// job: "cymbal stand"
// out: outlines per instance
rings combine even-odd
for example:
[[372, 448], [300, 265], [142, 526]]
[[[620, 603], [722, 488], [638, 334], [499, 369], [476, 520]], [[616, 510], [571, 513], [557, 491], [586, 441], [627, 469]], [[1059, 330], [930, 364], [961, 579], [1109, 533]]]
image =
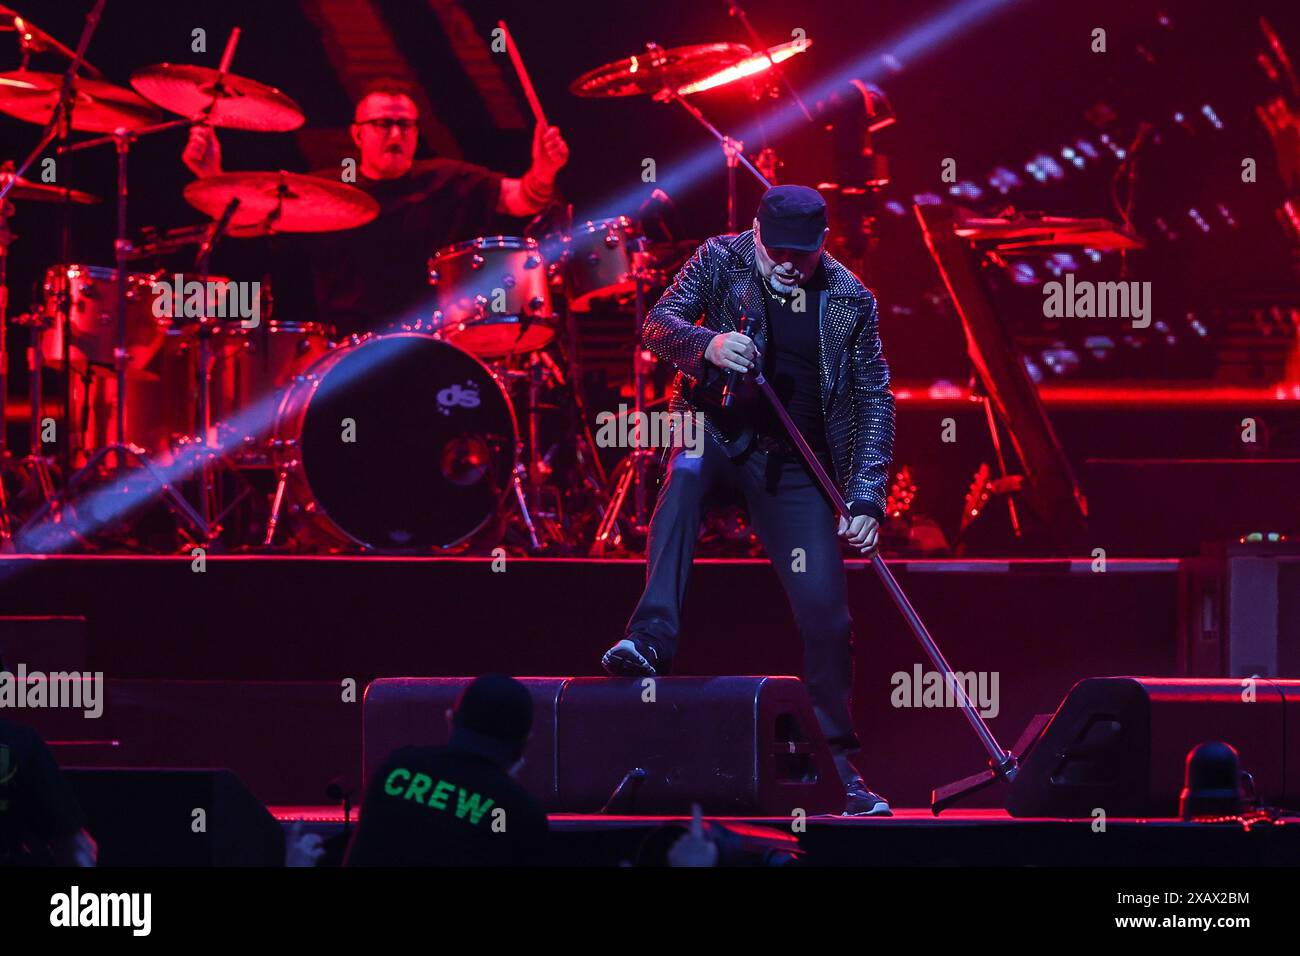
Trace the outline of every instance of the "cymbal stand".
[[610, 503], [606, 491], [609, 481], [599, 456], [591, 428], [591, 420], [583, 394], [583, 377], [578, 355], [576, 331], [576, 314], [566, 308], [565, 334], [555, 337], [564, 369], [554, 369], [561, 388], [565, 383], [563, 375], [567, 375], [572, 400], [569, 409], [569, 433], [574, 435], [574, 456], [579, 473], [580, 483], [593, 497], [596, 509], [603, 518]]
[[676, 102], [704, 127], [718, 142], [723, 149], [728, 176], [728, 232], [736, 232], [738, 221], [736, 171], [737, 164], [743, 164], [764, 188], [770, 188], [773, 184], [744, 154], [743, 143], [724, 134], [705, 117], [701, 111], [684, 97], [671, 89], [666, 88], [654, 97], [661, 102]]
[[[13, 239], [7, 228], [7, 216], [4, 211], [8, 193], [33, 163], [58, 136], [66, 147], [72, 130], [72, 115], [76, 97], [75, 90], [76, 75], [85, 65], [85, 52], [98, 26], [106, 0], [96, 0], [94, 7], [87, 13], [75, 53], [71, 53], [69, 65], [64, 75], [59, 97], [38, 143], [14, 172], [12, 178], [0, 186], [0, 224], [5, 234], [3, 255], [7, 258], [7, 245]], [[7, 396], [7, 349], [5, 319], [0, 314], [0, 459], [7, 459], [5, 403]], [[63, 411], [65, 463], [70, 461], [71, 403], [70, 336], [65, 335], [63, 341], [65, 384]], [[38, 426], [34, 431], [30, 456], [42, 495], [47, 495], [52, 483], [43, 458], [38, 454], [40, 433]], [[61, 208], [60, 248], [65, 264], [69, 257], [71, 192], [68, 184]], [[0, 547], [12, 547], [6, 497], [0, 480]], [[0, 295], [4, 296], [2, 308], [7, 312], [8, 290], [4, 280], [0, 278]], [[70, 296], [64, 301], [63, 316], [65, 323], [70, 321]], [[33, 421], [39, 425], [39, 405], [32, 409]], [[65, 184], [71, 182], [66, 163], [63, 172]], [[23, 43], [23, 65], [27, 62], [28, 49]], [[56, 43], [56, 48], [65, 55], [71, 52]]]
[[[215, 327], [206, 310], [197, 327], [198, 353], [197, 372], [198, 386], [195, 428], [196, 440], [189, 444], [187, 452], [198, 457], [198, 477], [200, 512], [215, 534], [220, 531], [220, 522], [238, 501], [221, 510], [213, 463], [216, 458], [231, 472], [237, 473], [237, 469], [214, 438], [211, 408], [212, 374], [215, 363], [212, 346]], [[224, 235], [240, 203], [239, 198], [232, 198], [219, 218], [211, 227], [196, 256], [198, 279], [204, 290], [204, 302], [209, 305], [206, 292], [211, 271], [211, 255], [216, 245]]]
[[559, 543], [562, 538], [554, 521], [558, 513], [543, 511], [542, 495], [545, 479], [550, 467], [540, 448], [541, 387], [547, 370], [536, 352], [529, 355], [527, 369], [498, 368], [494, 373], [502, 382], [525, 381], [527, 389], [527, 446], [521, 437], [516, 443], [516, 463], [511, 478], [512, 487], [519, 514], [532, 548], [537, 551], [544, 547], [539, 530], [544, 533], [549, 543]]
[[[631, 449], [614, 471], [619, 477], [610, 495], [609, 505], [595, 533], [589, 555], [600, 556], [611, 543], [622, 543], [618, 528], [619, 516], [630, 493], [633, 501], [632, 528], [638, 534], [647, 534], [653, 505], [650, 499], [649, 469], [655, 453], [650, 446], [643, 447], [639, 429]], [[634, 388], [633, 413], [638, 424], [643, 421], [645, 379], [646, 372], [641, 333], [647, 315], [646, 292], [650, 279], [643, 267], [642, 254], [634, 251], [632, 275], [635, 291], [635, 333], [633, 337], [633, 378]]]
[[[182, 118], [135, 131], [119, 128], [112, 133], [59, 148], [59, 154], [69, 154], [111, 143], [117, 154], [117, 230], [115, 244], [115, 265], [117, 272], [117, 346], [114, 351], [114, 365], [116, 376], [115, 440], [96, 451], [76, 473], [70, 476], [62, 493], [44, 506], [23, 526], [25, 531], [52, 513], [55, 524], [61, 521], [61, 507], [75, 488], [96, 471], [109, 455], [114, 456], [114, 470], [120, 474], [125, 471], [128, 459], [135, 459], [154, 479], [165, 496], [199, 540], [208, 541], [212, 536], [211, 526], [180, 494], [167, 474], [154, 465], [145, 451], [126, 439], [126, 374], [128, 362], [126, 306], [127, 302], [128, 262], [131, 244], [127, 236], [128, 164], [130, 145], [141, 136], [193, 124], [193, 120]], [[65, 308], [64, 355], [70, 351], [71, 325]], [[70, 383], [71, 361], [64, 366]]]
[[[128, 207], [128, 159], [131, 145], [142, 136], [193, 125], [193, 120], [182, 118], [161, 123], [135, 131], [120, 127], [110, 134], [59, 148], [59, 154], [69, 154], [109, 144], [114, 146], [117, 159], [115, 265], [117, 276], [117, 347], [114, 351], [114, 366], [117, 388], [117, 397], [115, 409], [115, 430], [116, 444], [126, 451], [126, 375], [130, 356], [127, 347], [127, 305], [129, 257], [134, 248], [127, 235]], [[122, 456], [116, 455], [119, 469], [124, 463]], [[65, 334], [65, 342], [71, 337]]]
[[7, 496], [3, 478], [5, 473], [12, 469], [7, 439], [7, 397], [8, 375], [7, 329], [8, 295], [7, 274], [8, 248], [15, 237], [9, 228], [8, 220], [13, 207], [6, 199], [0, 199], [0, 552], [12, 548], [12, 537]]

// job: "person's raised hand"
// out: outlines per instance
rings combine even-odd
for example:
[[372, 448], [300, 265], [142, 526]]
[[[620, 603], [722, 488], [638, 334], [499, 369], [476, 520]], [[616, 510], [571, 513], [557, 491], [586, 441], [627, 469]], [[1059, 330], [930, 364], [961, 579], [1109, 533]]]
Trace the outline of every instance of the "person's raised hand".
[[190, 134], [181, 158], [185, 166], [197, 176], [201, 178], [220, 174], [222, 170], [220, 145], [214, 130], [211, 126], [199, 123], [191, 127]]

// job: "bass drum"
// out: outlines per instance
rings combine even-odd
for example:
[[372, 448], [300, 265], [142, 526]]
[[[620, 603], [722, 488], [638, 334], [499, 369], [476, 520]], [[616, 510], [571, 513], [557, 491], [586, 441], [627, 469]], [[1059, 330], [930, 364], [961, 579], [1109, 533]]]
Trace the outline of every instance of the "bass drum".
[[513, 406], [497, 378], [476, 358], [450, 344], [420, 333], [369, 336], [328, 353], [294, 381], [281, 404], [272, 443], [272, 460], [286, 479], [282, 511], [299, 517], [304, 536], [389, 553], [453, 547], [476, 534], [496, 516], [510, 487], [517, 458], [518, 428]]

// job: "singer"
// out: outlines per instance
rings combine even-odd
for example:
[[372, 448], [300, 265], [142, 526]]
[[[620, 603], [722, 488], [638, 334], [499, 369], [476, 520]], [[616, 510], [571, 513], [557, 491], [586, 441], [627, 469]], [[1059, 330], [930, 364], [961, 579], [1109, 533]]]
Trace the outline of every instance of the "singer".
[[[866, 555], [875, 550], [893, 447], [895, 411], [888, 366], [882, 354], [875, 298], [854, 275], [824, 251], [829, 232], [825, 202], [816, 190], [802, 186], [776, 186], [764, 193], [751, 232], [708, 239], [694, 254], [648, 314], [641, 335], [646, 348], [678, 369], [668, 410], [704, 416], [704, 452], [697, 457], [682, 455], [682, 442], [671, 442], [647, 541], [647, 585], [622, 638], [601, 659], [605, 671], [618, 677], [670, 674], [701, 519], [713, 493], [724, 488], [740, 491], [751, 521], [784, 587], [804, 645], [804, 681], [846, 789], [846, 815], [891, 815], [887, 801], [868, 789], [852, 761], [862, 750], [851, 718], [852, 634], [840, 538]], [[837, 480], [853, 520], [839, 519], [784, 432], [779, 420], [744, 374], [759, 364], [800, 431]]]

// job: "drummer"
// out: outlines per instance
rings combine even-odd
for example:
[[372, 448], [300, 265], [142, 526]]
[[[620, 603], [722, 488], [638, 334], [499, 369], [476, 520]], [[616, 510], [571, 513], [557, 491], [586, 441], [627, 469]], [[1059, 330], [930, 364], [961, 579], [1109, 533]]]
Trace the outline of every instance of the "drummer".
[[[360, 153], [353, 183], [380, 202], [379, 216], [361, 228], [304, 237], [313, 276], [318, 320], [334, 327], [339, 337], [376, 330], [424, 316], [430, 298], [427, 258], [443, 246], [488, 233], [496, 214], [527, 218], [545, 209], [555, 197], [555, 178], [569, 158], [569, 149], [558, 128], [537, 126], [532, 139], [531, 166], [521, 178], [511, 178], [477, 165], [446, 158], [416, 160], [418, 109], [409, 84], [395, 78], [370, 81], [356, 104], [350, 134]], [[181, 159], [197, 177], [222, 173], [220, 144], [211, 126], [194, 125]], [[328, 178], [341, 177], [346, 166], [315, 173]]]

